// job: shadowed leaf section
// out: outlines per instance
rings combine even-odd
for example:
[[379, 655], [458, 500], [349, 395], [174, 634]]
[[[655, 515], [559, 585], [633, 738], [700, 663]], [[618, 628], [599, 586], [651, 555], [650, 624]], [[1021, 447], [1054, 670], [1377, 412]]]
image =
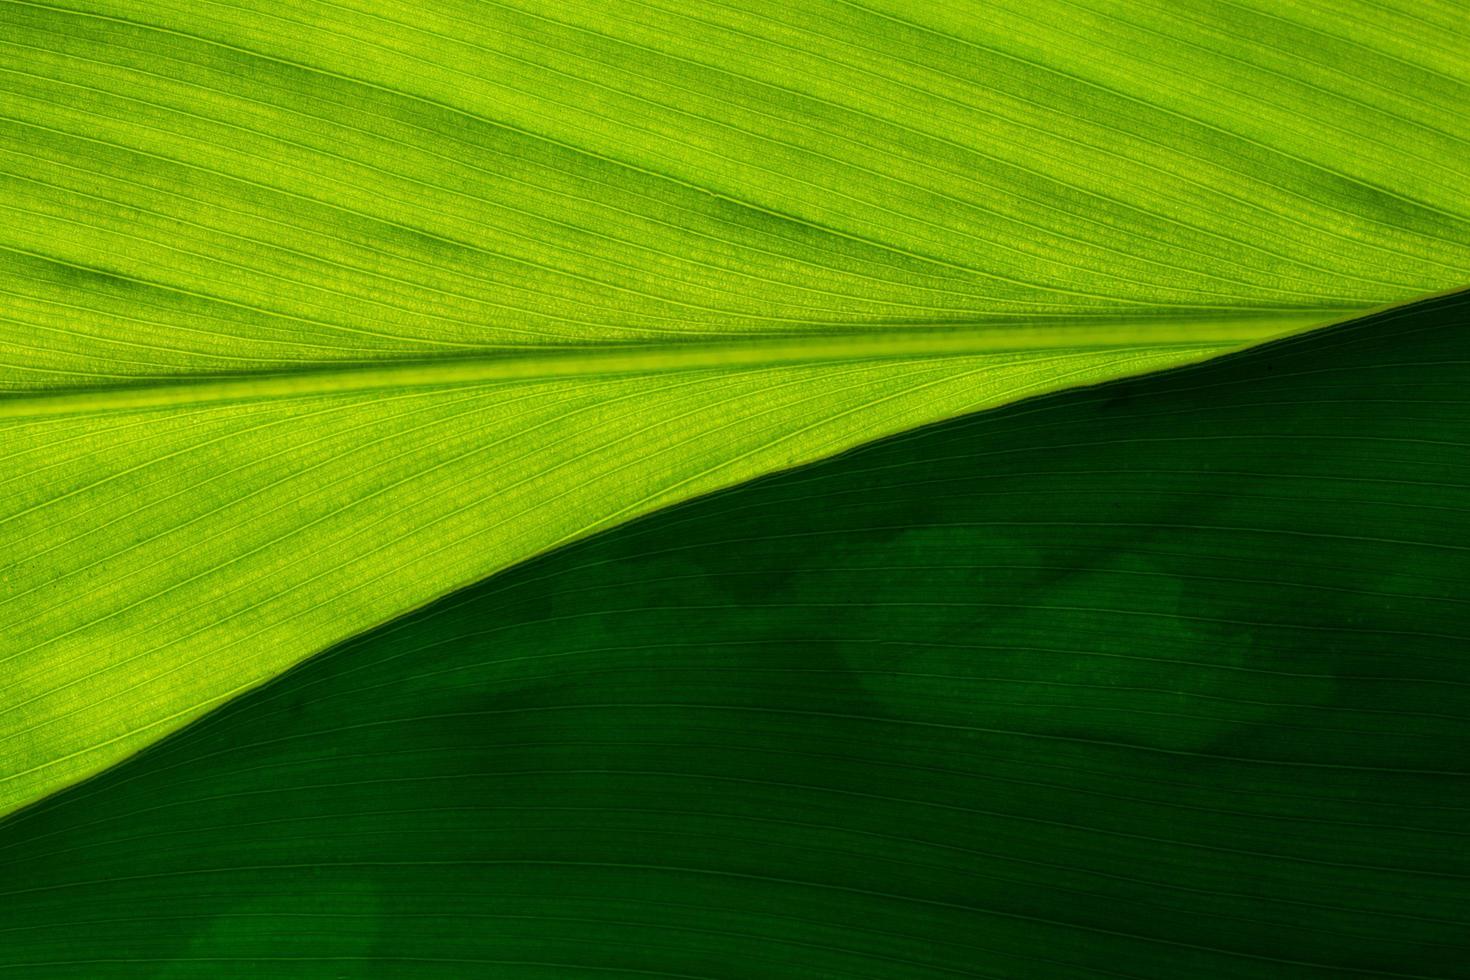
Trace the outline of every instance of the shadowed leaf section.
[[0, 967], [8, 974], [192, 976], [207, 968], [295, 976], [411, 975], [762, 977], [1469, 977], [1470, 684], [1466, 676], [1470, 479], [1466, 296], [1435, 299], [1193, 368], [1052, 396], [940, 425], [685, 504], [525, 564], [321, 655], [99, 777], [12, 816], [0, 829]]

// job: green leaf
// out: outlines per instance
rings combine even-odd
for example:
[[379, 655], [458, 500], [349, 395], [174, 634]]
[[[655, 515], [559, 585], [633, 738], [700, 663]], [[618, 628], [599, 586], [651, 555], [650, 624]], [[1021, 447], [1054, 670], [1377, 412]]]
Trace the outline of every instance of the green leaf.
[[1344, 978], [1470, 976], [1470, 769], [1470, 606], [1462, 588], [1470, 565], [1467, 293], [1174, 372], [1060, 395], [943, 424], [671, 509], [525, 564], [306, 663], [101, 776], [0, 824], [0, 967], [9, 975], [459, 976]]
[[659, 506], [922, 423], [1061, 387], [1157, 368], [1464, 282], [1470, 264], [1467, 69], [1455, 4], [1155, 3], [652, 2], [576, 3], [350, 0], [3, 0], [0, 12], [0, 438], [0, 813], [94, 772], [324, 647], [550, 547]]

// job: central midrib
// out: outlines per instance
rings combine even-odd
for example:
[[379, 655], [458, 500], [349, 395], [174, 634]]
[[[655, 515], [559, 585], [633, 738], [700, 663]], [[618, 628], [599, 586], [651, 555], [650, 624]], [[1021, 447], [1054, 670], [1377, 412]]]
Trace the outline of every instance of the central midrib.
[[680, 343], [632, 343], [493, 350], [478, 355], [321, 364], [285, 370], [272, 367], [244, 373], [183, 375], [126, 381], [103, 386], [78, 386], [17, 391], [0, 397], [0, 418], [38, 417], [383, 389], [580, 377], [602, 377], [720, 369], [732, 370], [857, 361], [1024, 353], [1028, 351], [1171, 349], [1214, 353], [1322, 324], [1344, 315], [1338, 310], [1310, 310], [1241, 317], [1184, 319], [1113, 319], [1086, 322], [933, 327], [905, 326], [899, 329], [772, 335], [731, 340], [696, 340]]

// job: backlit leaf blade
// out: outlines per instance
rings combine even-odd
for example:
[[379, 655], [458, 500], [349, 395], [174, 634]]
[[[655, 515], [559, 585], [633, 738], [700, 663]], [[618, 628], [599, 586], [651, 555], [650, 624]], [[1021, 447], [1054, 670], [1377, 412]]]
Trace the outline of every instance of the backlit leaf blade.
[[[0, 811], [13, 808], [110, 764], [217, 703], [335, 642], [568, 539], [658, 506], [929, 421], [1049, 390], [1184, 362], [1466, 281], [1466, 64], [1451, 5], [1185, 4], [611, 3], [6, 1], [0, 7], [0, 412]], [[506, 365], [557, 365], [527, 378]]]

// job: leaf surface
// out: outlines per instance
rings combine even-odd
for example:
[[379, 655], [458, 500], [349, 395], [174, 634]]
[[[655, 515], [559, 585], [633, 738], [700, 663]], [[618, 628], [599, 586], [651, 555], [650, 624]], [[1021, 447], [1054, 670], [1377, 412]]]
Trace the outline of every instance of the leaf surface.
[[1466, 683], [1470, 482], [1468, 297], [1460, 294], [1179, 371], [1058, 395], [938, 425], [664, 511], [532, 561], [313, 659], [116, 768], [0, 823], [0, 968], [13, 975], [192, 976], [204, 971], [300, 976], [1035, 977], [1470, 977], [1470, 849], [1463, 847], [1470, 796], [1470, 687]]
[[1141, 4], [671, 3], [568, 3], [158, 0], [4, 1], [0, 15], [0, 499], [0, 812], [93, 772], [320, 649], [561, 542], [656, 507], [912, 426], [1053, 389], [1154, 369], [1467, 280], [1467, 67], [1452, 4]]

